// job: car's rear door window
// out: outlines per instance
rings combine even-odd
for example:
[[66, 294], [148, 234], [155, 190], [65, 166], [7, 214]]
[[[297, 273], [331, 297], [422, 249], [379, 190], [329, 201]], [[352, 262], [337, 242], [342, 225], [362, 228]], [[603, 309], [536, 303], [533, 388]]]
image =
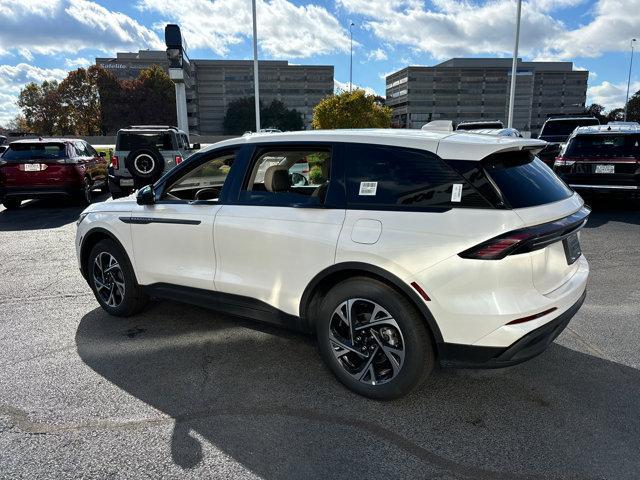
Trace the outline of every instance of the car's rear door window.
[[571, 196], [573, 192], [546, 164], [529, 152], [506, 152], [492, 155], [482, 161], [485, 170], [496, 185], [507, 203], [513, 208], [521, 208], [542, 205], [562, 200]]
[[350, 208], [415, 210], [437, 207], [449, 208], [453, 206], [486, 208], [491, 206], [464, 178], [433, 153], [396, 147], [360, 144], [350, 144], [344, 147], [347, 178], [347, 198]]

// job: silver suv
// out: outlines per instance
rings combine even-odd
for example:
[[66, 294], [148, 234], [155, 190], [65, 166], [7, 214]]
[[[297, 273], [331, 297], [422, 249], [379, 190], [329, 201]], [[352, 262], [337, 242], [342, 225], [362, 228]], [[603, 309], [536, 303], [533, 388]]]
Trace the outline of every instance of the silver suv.
[[117, 134], [115, 151], [111, 158], [111, 163], [108, 171], [109, 189], [113, 198], [118, 198], [130, 195], [134, 190], [153, 183], [159, 179], [164, 172], [172, 168], [187, 158], [196, 150], [200, 148], [200, 144], [194, 144], [192, 149], [189, 143], [187, 134], [176, 127], [152, 125], [141, 125], [120, 129]]

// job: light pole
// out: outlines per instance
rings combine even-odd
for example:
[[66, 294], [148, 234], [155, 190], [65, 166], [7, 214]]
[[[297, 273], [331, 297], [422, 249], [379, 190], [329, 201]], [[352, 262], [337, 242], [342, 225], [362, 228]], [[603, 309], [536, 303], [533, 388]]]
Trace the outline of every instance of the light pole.
[[353, 38], [352, 27], [355, 26], [354, 22], [350, 22], [350, 27], [349, 25], [350, 33], [350, 58], [349, 79], [349, 92], [353, 91], [352, 90], [352, 73], [353, 51]]
[[514, 55], [513, 53], [512, 69], [508, 116], [508, 128], [513, 128], [514, 105], [517, 70], [517, 62], [520, 30], [521, 8], [522, 0], [518, 0], [517, 7], [517, 14], [515, 36]]
[[254, 89], [255, 109], [256, 131], [257, 133], [260, 129], [260, 112], [259, 89], [258, 55], [257, 44], [257, 30], [256, 7], [256, 0], [252, 0], [253, 26], [253, 42], [254, 64]]
[[633, 38], [630, 43], [631, 43], [631, 54], [629, 70], [628, 79], [627, 89], [626, 94], [626, 98], [624, 110], [624, 121], [627, 121], [627, 115], [629, 95], [630, 84], [630, 80], [631, 76], [633, 60], [634, 48], [634, 42], [636, 42], [636, 38]]

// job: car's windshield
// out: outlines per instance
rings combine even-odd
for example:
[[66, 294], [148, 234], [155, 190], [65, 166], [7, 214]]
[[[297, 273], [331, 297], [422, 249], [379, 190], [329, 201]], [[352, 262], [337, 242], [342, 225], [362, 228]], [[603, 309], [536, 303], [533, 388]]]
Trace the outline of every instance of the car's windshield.
[[116, 150], [132, 151], [138, 148], [154, 146], [160, 150], [173, 150], [172, 134], [168, 132], [121, 132], [118, 137]]
[[564, 156], [577, 157], [640, 157], [640, 134], [591, 134], [587, 135], [578, 135], [570, 140]]
[[565, 120], [547, 121], [543, 127], [542, 131], [540, 133], [540, 138], [545, 137], [550, 137], [555, 136], [568, 138], [569, 136], [577, 127], [582, 126], [599, 125], [598, 119], [577, 119], [575, 120]]
[[53, 160], [65, 158], [66, 154], [65, 145], [62, 143], [35, 142], [33, 143], [12, 143], [2, 156], [4, 161], [12, 160], [17, 161], [35, 159], [46, 160], [50, 159]]

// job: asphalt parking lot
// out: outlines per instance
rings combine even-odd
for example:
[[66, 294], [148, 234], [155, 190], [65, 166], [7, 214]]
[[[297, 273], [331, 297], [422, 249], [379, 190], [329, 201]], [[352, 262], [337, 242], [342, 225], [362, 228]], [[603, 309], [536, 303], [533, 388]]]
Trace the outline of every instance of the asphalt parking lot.
[[283, 478], [367, 478], [494, 479], [555, 478], [636, 479], [640, 464], [640, 207], [626, 201], [608, 202], [596, 199], [592, 216], [582, 235], [582, 245], [592, 270], [587, 302], [549, 351], [527, 363], [499, 371], [440, 370], [416, 393], [395, 402], [376, 402], [359, 397], [343, 388], [322, 365], [311, 338], [238, 320], [177, 303], [157, 302], [141, 316], [123, 320], [109, 317], [99, 307], [77, 269], [73, 241], [79, 207], [32, 202], [13, 212], [0, 208], [0, 478]]

